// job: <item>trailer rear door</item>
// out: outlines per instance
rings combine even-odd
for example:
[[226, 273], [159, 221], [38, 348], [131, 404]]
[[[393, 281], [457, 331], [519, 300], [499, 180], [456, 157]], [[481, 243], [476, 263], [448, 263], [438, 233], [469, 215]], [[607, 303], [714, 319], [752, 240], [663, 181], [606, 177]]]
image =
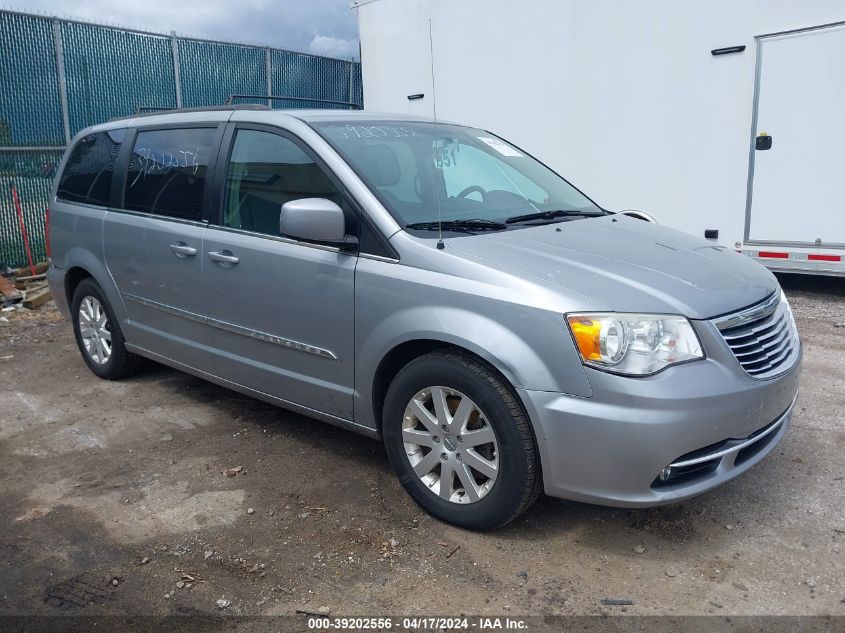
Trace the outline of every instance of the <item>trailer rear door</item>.
[[379, 42], [378, 48], [364, 47], [362, 51], [362, 68], [367, 102], [377, 104], [377, 110], [430, 117], [436, 116], [431, 41], [431, 26], [427, 11], [427, 3], [414, 0], [392, 0], [388, 2], [353, 0], [352, 6], [357, 10], [360, 35], [362, 42]]
[[[785, 34], [761, 37], [759, 41], [754, 126], [755, 137], [751, 152], [746, 239], [753, 243], [786, 243], [845, 247], [845, 24]], [[771, 147], [766, 149], [767, 141], [758, 137], [765, 133], [771, 137]]]

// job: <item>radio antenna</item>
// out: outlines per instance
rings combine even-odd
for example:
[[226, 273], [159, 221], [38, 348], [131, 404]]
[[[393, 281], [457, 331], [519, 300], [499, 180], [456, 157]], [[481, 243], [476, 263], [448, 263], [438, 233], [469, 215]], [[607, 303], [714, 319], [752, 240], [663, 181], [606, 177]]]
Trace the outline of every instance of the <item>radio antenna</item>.
[[[434, 55], [432, 29], [432, 19], [429, 17], [429, 33], [430, 55], [430, 69], [432, 85], [431, 86], [433, 110], [433, 116], [435, 123], [437, 122], [436, 99], [434, 64]], [[441, 250], [445, 248], [445, 244], [442, 238], [442, 224], [441, 201], [440, 199], [441, 193], [439, 186], [436, 188], [437, 196], [438, 232], [438, 236], [437, 249]]]

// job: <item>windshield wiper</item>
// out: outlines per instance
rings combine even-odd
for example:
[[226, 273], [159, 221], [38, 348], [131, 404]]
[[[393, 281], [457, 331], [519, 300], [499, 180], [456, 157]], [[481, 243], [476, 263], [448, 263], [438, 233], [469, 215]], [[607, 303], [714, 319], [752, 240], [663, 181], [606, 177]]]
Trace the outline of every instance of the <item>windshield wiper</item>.
[[511, 224], [532, 221], [550, 220], [563, 217], [572, 216], [594, 216], [603, 215], [603, 213], [571, 209], [572, 210], [561, 210], [543, 211], [517, 216], [511, 217], [505, 220], [505, 224]]
[[414, 223], [406, 225], [406, 228], [417, 230], [437, 230], [441, 229], [451, 231], [462, 231], [469, 232], [487, 230], [503, 230], [507, 228], [506, 224], [501, 222], [483, 219], [461, 219], [459, 220], [446, 220], [441, 222], [435, 221]]

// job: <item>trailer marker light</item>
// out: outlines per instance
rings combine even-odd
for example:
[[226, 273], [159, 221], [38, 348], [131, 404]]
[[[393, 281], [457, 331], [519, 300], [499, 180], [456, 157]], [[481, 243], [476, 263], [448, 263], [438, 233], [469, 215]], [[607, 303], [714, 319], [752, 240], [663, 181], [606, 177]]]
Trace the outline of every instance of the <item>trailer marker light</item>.
[[788, 259], [790, 255], [786, 252], [761, 251], [758, 253], [758, 257], [763, 258], [767, 258]]

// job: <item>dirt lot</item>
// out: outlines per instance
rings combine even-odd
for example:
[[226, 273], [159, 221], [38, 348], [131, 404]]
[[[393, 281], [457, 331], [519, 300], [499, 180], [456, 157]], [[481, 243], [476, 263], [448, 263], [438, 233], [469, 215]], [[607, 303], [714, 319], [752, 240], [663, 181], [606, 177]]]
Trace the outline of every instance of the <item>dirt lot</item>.
[[[776, 451], [745, 476], [693, 501], [656, 510], [616, 510], [545, 498], [516, 523], [490, 535], [465, 532], [430, 519], [412, 503], [394, 479], [380, 443], [284, 411], [157, 365], [124, 382], [102, 382], [86, 369], [72, 339], [71, 328], [53, 308], [5, 313], [0, 329], [0, 614], [202, 614], [286, 614], [328, 607], [332, 614], [717, 614], [845, 614], [845, 280], [784, 279], [806, 348], [802, 389], [791, 430]], [[601, 598], [632, 599], [633, 606], [602, 606]], [[242, 470], [230, 478], [221, 471], [240, 466]]]

